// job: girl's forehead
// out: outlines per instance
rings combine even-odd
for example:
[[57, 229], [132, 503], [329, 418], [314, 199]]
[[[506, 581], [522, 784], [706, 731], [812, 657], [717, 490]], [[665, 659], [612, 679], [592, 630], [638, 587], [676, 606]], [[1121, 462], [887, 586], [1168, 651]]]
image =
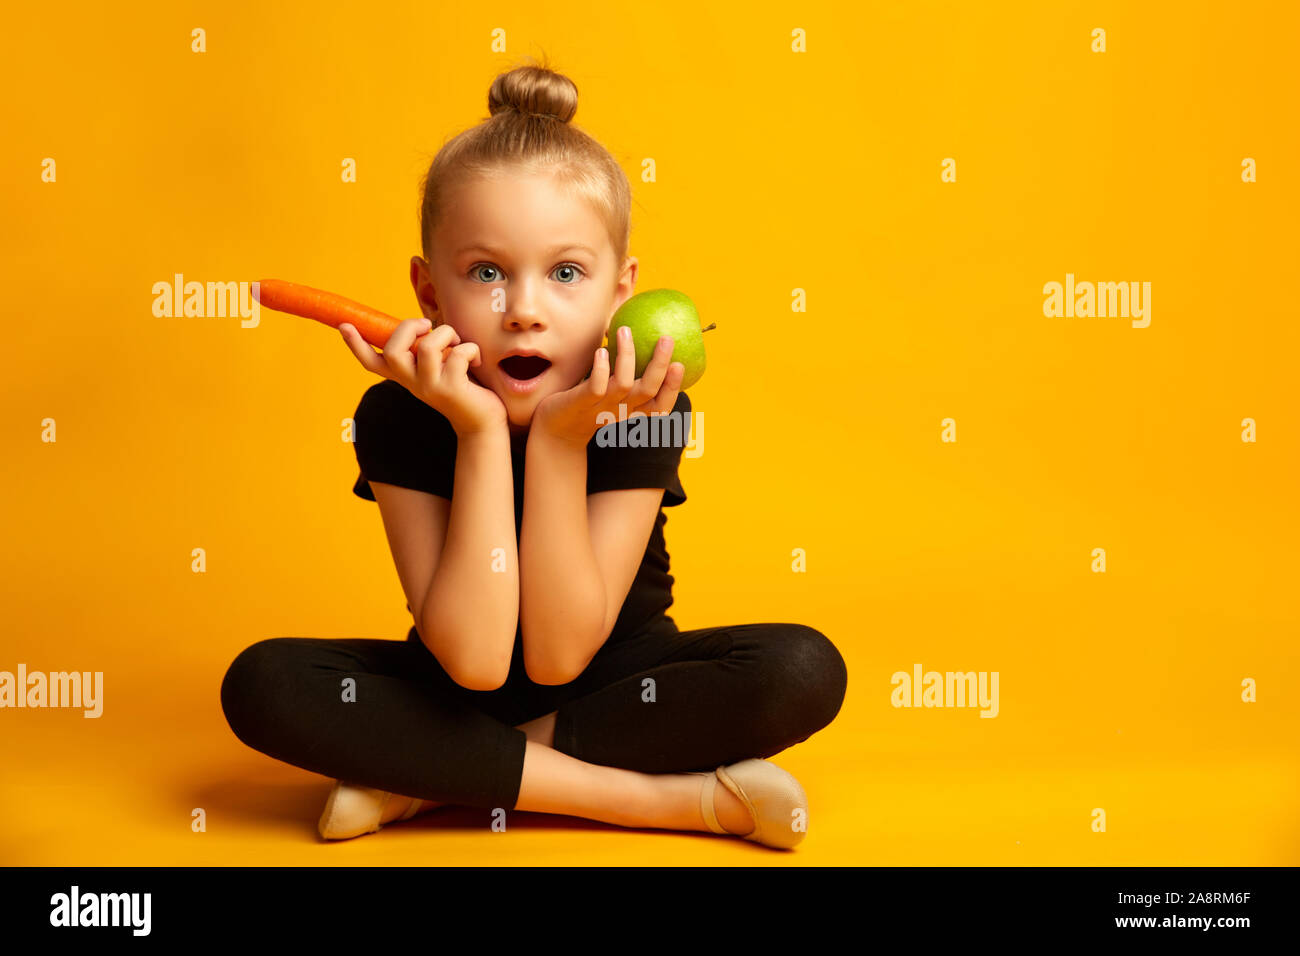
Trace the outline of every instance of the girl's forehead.
[[507, 250], [539, 245], [548, 251], [571, 244], [589, 246], [597, 256], [605, 256], [613, 247], [602, 217], [586, 200], [561, 193], [552, 197], [540, 197], [538, 202], [522, 201], [516, 182], [504, 194], [492, 191], [491, 183], [466, 188], [447, 205], [435, 231], [435, 246], [448, 254], [454, 254], [471, 245], [480, 245], [491, 250]]

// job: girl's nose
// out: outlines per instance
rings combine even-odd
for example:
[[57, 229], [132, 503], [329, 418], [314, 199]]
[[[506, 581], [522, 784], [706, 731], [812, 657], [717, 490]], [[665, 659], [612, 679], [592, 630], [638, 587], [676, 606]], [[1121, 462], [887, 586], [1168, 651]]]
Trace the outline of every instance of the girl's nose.
[[508, 328], [530, 328], [542, 326], [544, 323], [532, 296], [526, 292], [516, 292], [512, 298], [511, 293], [507, 291], [505, 306], [505, 323]]

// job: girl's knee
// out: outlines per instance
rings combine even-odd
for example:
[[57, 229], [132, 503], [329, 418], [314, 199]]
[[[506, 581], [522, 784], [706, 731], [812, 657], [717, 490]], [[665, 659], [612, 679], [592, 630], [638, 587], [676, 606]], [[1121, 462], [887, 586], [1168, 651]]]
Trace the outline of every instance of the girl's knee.
[[260, 724], [266, 708], [275, 698], [275, 688], [281, 683], [282, 666], [292, 638], [277, 637], [260, 641], [246, 648], [238, 654], [225, 673], [220, 690], [221, 707], [228, 723], [237, 736], [246, 742], [249, 731]]
[[772, 681], [776, 688], [772, 702], [776, 712], [775, 717], [806, 737], [829, 724], [837, 715], [845, 697], [847, 686], [847, 668], [842, 656], [833, 643], [820, 631], [802, 624], [784, 624], [772, 645], [776, 648], [772, 662]]

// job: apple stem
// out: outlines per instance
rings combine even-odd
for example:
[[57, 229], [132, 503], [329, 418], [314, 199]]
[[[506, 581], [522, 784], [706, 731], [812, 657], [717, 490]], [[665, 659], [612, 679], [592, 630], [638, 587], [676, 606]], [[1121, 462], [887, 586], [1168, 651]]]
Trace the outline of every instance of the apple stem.
[[702, 332], [706, 332], [715, 328], [716, 328], [716, 323], [710, 323], [710, 325], [706, 327], [701, 330]]

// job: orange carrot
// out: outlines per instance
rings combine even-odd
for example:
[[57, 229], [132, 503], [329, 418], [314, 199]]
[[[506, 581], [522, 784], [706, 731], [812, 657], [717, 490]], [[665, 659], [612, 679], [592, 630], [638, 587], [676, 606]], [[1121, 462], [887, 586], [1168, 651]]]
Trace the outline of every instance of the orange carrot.
[[[266, 279], [253, 283], [254, 298], [264, 307], [277, 311], [313, 319], [337, 329], [345, 322], [353, 325], [364, 340], [376, 348], [382, 348], [401, 320], [354, 301], [333, 293], [282, 280]], [[413, 352], [419, 344], [418, 336], [412, 347]]]

